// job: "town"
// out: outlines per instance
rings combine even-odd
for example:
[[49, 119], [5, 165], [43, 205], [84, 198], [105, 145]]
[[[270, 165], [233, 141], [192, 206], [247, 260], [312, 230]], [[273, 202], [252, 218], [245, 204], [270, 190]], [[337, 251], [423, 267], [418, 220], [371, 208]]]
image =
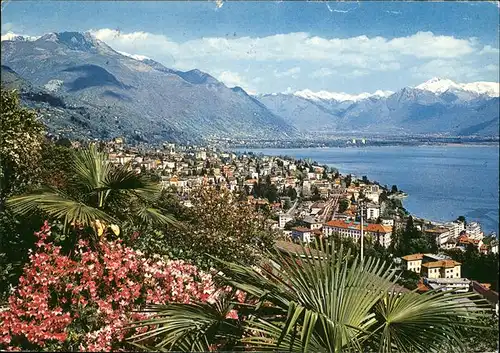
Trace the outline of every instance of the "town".
[[[366, 176], [342, 175], [337, 169], [306, 160], [298, 160], [288, 157], [271, 157], [248, 153], [224, 151], [214, 146], [181, 146], [166, 142], [160, 147], [127, 146], [121, 137], [108, 142], [100, 142], [102, 148], [108, 153], [111, 162], [117, 164], [128, 164], [138, 173], [151, 174], [165, 189], [182, 195], [183, 205], [190, 207], [189, 193], [192, 189], [205, 185], [223, 187], [238, 194], [240, 202], [253, 205], [258, 209], [265, 210], [273, 229], [277, 230], [281, 241], [291, 241], [297, 243], [313, 243], [315, 238], [324, 239], [334, 234], [359, 242], [362, 235], [367, 242], [375, 242], [385, 249], [390, 248], [395, 233], [404, 229], [410, 216], [400, 201], [407, 195], [394, 185], [390, 188], [369, 180]], [[473, 279], [461, 277], [460, 263], [441, 253], [445, 250], [460, 250], [464, 252], [469, 245], [482, 254], [498, 254], [498, 240], [494, 233], [486, 236], [477, 222], [465, 222], [464, 218], [444, 223], [412, 217], [415, 229], [423, 235], [434, 241], [439, 254], [407, 254], [394, 260], [402, 270], [412, 271], [420, 276], [419, 289], [426, 290], [439, 286], [444, 288], [489, 290], [490, 284], [481, 285]]]

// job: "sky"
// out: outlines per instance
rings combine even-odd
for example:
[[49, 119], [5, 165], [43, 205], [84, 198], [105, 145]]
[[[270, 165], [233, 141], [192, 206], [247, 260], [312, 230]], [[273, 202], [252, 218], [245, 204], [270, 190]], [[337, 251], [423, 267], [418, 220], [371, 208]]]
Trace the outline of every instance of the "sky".
[[89, 31], [114, 49], [126, 53], [146, 56], [171, 68], [187, 71], [195, 68], [207, 72], [230, 87], [239, 86], [254, 94], [304, 90], [338, 92], [353, 94], [383, 90], [395, 91], [406, 86], [415, 86], [434, 77], [448, 78], [456, 82], [499, 81], [499, 4], [494, 2], [311, 2], [263, 1], [243, 2], [229, 1], [217, 4], [213, 1], [160, 2], [84, 1], [11, 1], [2, 7], [2, 35], [11, 32], [18, 34], [36, 36], [51, 32], [74, 31]]

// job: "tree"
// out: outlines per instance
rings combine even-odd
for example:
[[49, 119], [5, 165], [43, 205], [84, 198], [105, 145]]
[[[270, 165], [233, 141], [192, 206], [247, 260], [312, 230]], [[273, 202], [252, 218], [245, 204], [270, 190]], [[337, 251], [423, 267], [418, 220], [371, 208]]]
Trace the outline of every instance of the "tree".
[[294, 187], [289, 186], [287, 189], [286, 195], [293, 201], [297, 198], [297, 192]]
[[5, 203], [6, 199], [12, 194], [22, 192], [26, 190], [36, 177], [39, 172], [39, 162], [41, 158], [42, 143], [44, 139], [44, 132], [43, 125], [37, 120], [36, 113], [32, 110], [26, 109], [20, 106], [18, 94], [14, 91], [9, 91], [2, 89], [1, 94], [0, 149], [0, 212], [4, 211]]
[[465, 224], [466, 226], [467, 224], [465, 216], [462, 215], [458, 217], [457, 220], [459, 222], [461, 222]]
[[317, 201], [321, 199], [320, 193], [318, 187], [314, 186], [312, 188], [312, 195], [311, 200], [313, 201]]
[[345, 180], [345, 184], [347, 188], [351, 185], [352, 181], [352, 177], [350, 173], [349, 175], [346, 176]]
[[398, 191], [397, 185], [392, 185], [391, 189], [391, 193], [397, 193]]
[[341, 213], [345, 212], [348, 208], [350, 204], [348, 199], [346, 198], [341, 198], [339, 202], [339, 207], [338, 211]]
[[43, 126], [37, 119], [35, 111], [20, 107], [19, 98], [16, 92], [2, 89], [1, 94], [0, 117], [0, 300], [5, 298], [11, 285], [15, 286], [22, 271], [23, 266], [28, 259], [28, 249], [32, 248], [36, 240], [33, 234], [40, 226], [43, 221], [39, 214], [31, 214], [22, 218], [16, 217], [6, 206], [6, 199], [14, 194], [28, 191], [40, 182], [40, 162], [42, 158], [42, 144], [44, 140], [44, 131]]
[[179, 200], [176, 196], [164, 195], [160, 204], [161, 208], [172, 213], [177, 221], [177, 226], [159, 230], [156, 235], [149, 235], [139, 240], [141, 244], [141, 250], [148, 252], [150, 238], [156, 238], [161, 237], [161, 244], [151, 252], [168, 254], [170, 258], [178, 258], [192, 261], [203, 268], [210, 268], [213, 264], [212, 256], [229, 261], [240, 259], [248, 264], [254, 264], [264, 249], [273, 247], [276, 234], [271, 229], [266, 217], [254, 209], [253, 205], [243, 204], [228, 190], [222, 187], [219, 192], [213, 187], [195, 188], [190, 195], [191, 207], [186, 207], [180, 204]]
[[[461, 351], [465, 348], [460, 329], [464, 325], [463, 318], [470, 320], [466, 325], [476, 324], [483, 313], [492, 310], [484, 307], [485, 301], [477, 299], [474, 293], [453, 294], [436, 291], [419, 294], [414, 292], [400, 293], [394, 290], [394, 271], [371, 257], [361, 265], [359, 258], [334, 246], [319, 246], [320, 252], [315, 256], [301, 256], [297, 253], [269, 251], [268, 261], [255, 268], [239, 263], [219, 261], [220, 281], [244, 293], [245, 302], [240, 305], [234, 302], [235, 316], [224, 316], [215, 313], [226, 306], [222, 303], [203, 308], [195, 304], [179, 305], [175, 307], [151, 306], [149, 312], [160, 317], [142, 324], [154, 327], [164, 322], [168, 324], [145, 335], [148, 339], [142, 348], [146, 350], [208, 350], [214, 341], [223, 345], [225, 339], [237, 341], [253, 351], [327, 352], [366, 351], [392, 352], [397, 351], [440, 351], [445, 348]], [[238, 329], [232, 336], [224, 328], [231, 323]], [[479, 306], [465, 306], [460, 299], [468, 298]], [[300, 253], [313, 253], [302, 245]], [[142, 341], [140, 336], [130, 339], [137, 343]]]
[[136, 216], [145, 222], [154, 222], [159, 224], [174, 223], [172, 217], [163, 214], [150, 205], [159, 197], [160, 185], [149, 181], [145, 176], [136, 174], [126, 166], [114, 166], [108, 159], [106, 154], [98, 151], [94, 144], [87, 149], [74, 152], [72, 160], [67, 162], [71, 165], [71, 172], [74, 176], [68, 184], [59, 188], [45, 185], [34, 192], [12, 197], [7, 201], [7, 205], [17, 214], [27, 214], [38, 209], [51, 218], [61, 220], [66, 226], [74, 222], [89, 227], [95, 219], [111, 223], [119, 223], [131, 216]]

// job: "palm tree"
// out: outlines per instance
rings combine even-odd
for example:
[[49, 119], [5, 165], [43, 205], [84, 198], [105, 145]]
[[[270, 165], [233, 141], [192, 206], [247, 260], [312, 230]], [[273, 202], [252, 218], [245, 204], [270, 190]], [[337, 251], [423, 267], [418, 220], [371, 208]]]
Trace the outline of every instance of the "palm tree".
[[[368, 351], [391, 352], [438, 352], [448, 348], [456, 352], [463, 346], [460, 337], [461, 326], [485, 315], [487, 304], [470, 293], [456, 294], [443, 291], [431, 291], [421, 295], [414, 291], [405, 293], [395, 289], [395, 271], [378, 260], [371, 258], [363, 263], [349, 252], [345, 253], [342, 246], [337, 252], [332, 244], [319, 245], [321, 252], [313, 256], [303, 248], [302, 257], [295, 253], [273, 251], [268, 254], [270, 264], [257, 269], [235, 263], [221, 262], [222, 280], [231, 286], [247, 293], [248, 302], [242, 305], [233, 303], [240, 313], [239, 318], [244, 329], [240, 338], [240, 346], [258, 350], [301, 352], [352, 352]], [[216, 316], [213, 309], [201, 310], [200, 303], [178, 305], [152, 306], [147, 309], [159, 316], [138, 325], [155, 325], [156, 329], [130, 339], [133, 343], [148, 342], [143, 348], [153, 350], [195, 350], [206, 342], [224, 342], [216, 339], [222, 332], [206, 329], [222, 319]]]
[[160, 185], [149, 181], [144, 176], [135, 174], [128, 165], [116, 166], [111, 163], [105, 153], [98, 151], [95, 145], [91, 145], [86, 149], [73, 152], [73, 160], [69, 161], [72, 171], [68, 185], [63, 188], [57, 188], [50, 186], [44, 186], [30, 194], [15, 196], [8, 199], [7, 204], [16, 214], [27, 214], [38, 208], [50, 217], [63, 221], [65, 226], [72, 223], [78, 223], [84, 226], [90, 226], [95, 219], [111, 223], [120, 223], [132, 216], [136, 216], [145, 222], [152, 222], [161, 224], [174, 223], [173, 217], [162, 214], [159, 210], [152, 207], [160, 192]]

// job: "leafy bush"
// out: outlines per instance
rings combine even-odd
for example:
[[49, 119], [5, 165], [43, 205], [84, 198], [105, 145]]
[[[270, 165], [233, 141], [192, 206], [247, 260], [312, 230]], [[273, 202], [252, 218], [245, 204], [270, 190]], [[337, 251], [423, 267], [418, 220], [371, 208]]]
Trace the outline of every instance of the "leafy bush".
[[177, 222], [177, 226], [169, 226], [163, 229], [155, 229], [151, 227], [142, 227], [138, 225], [129, 225], [126, 233], [134, 235], [134, 240], [128, 239], [130, 245], [147, 253], [159, 252], [171, 257], [189, 260], [202, 268], [208, 269], [213, 266], [212, 256], [229, 261], [241, 260], [248, 264], [254, 264], [263, 250], [273, 246], [276, 235], [270, 228], [265, 216], [254, 209], [251, 205], [238, 202], [237, 198], [229, 190], [206, 186], [193, 191], [190, 195], [191, 207], [183, 206], [177, 197], [170, 195], [164, 195], [163, 201], [157, 206], [174, 215]]

